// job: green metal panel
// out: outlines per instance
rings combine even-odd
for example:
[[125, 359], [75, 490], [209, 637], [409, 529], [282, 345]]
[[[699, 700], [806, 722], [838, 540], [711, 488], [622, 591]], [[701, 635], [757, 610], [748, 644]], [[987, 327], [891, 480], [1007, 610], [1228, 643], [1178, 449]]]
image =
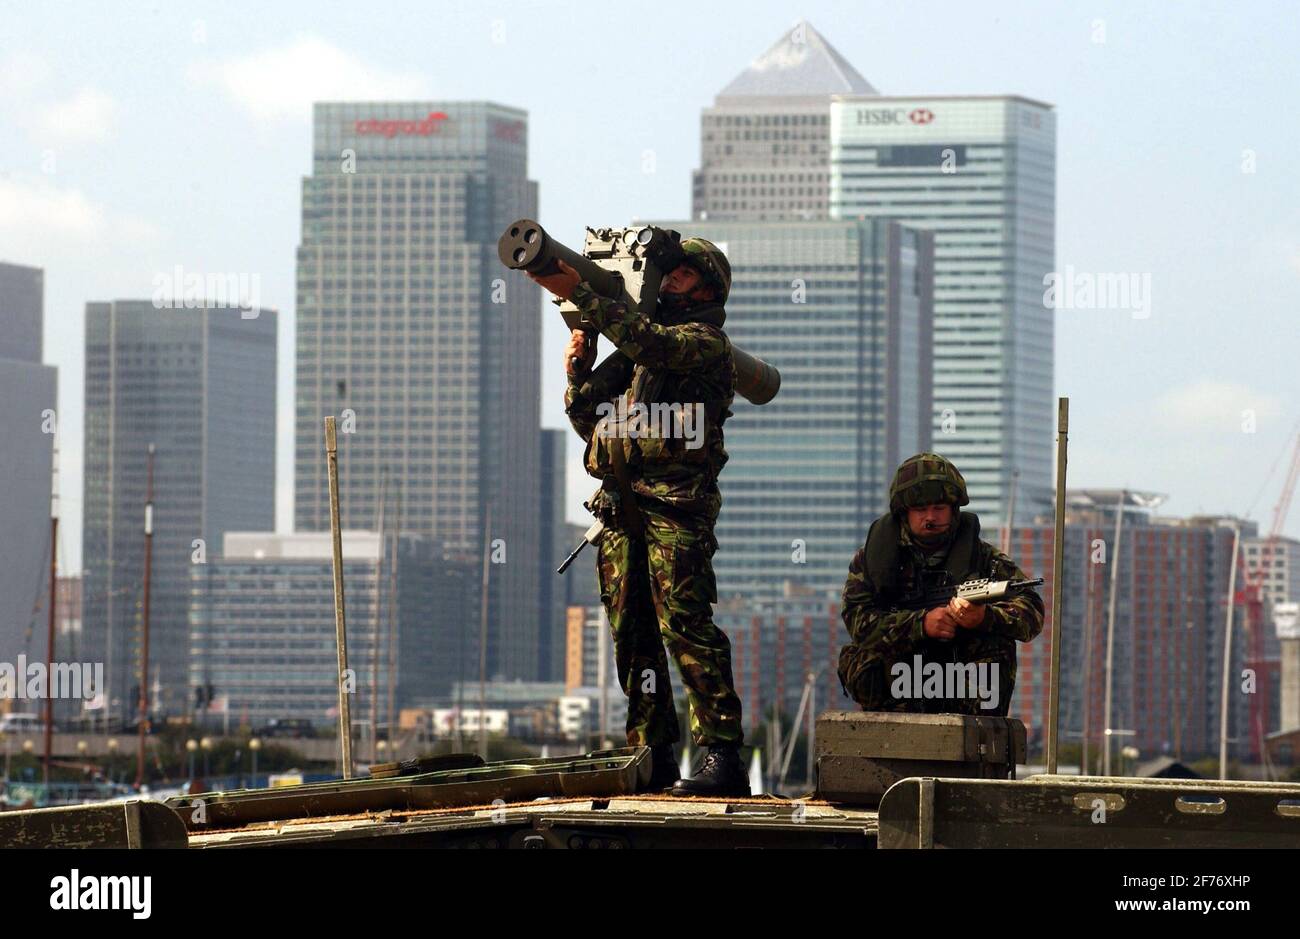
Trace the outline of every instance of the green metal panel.
[[396, 812], [209, 833], [195, 833], [191, 846], [204, 848], [291, 847], [428, 847], [486, 849], [574, 849], [804, 847], [871, 848], [875, 845], [875, 812], [819, 803], [757, 798], [731, 801], [644, 795], [620, 798], [587, 800], [549, 800], [446, 812]]
[[0, 813], [0, 847], [9, 848], [186, 848], [189, 842], [185, 826], [177, 812], [158, 802], [132, 800], [123, 802], [14, 811]]
[[356, 813], [457, 807], [526, 800], [544, 796], [612, 796], [632, 793], [649, 782], [651, 764], [648, 748], [621, 748], [575, 757], [519, 760], [402, 776], [332, 781], [281, 788], [204, 793], [168, 799], [167, 804], [180, 813], [190, 831], [221, 829], [259, 822], [323, 817]]
[[1021, 781], [929, 778], [904, 779], [891, 787], [879, 804], [880, 848], [1045, 848], [1161, 848], [1300, 847], [1300, 785], [1260, 783], [1087, 777], [1038, 776]]

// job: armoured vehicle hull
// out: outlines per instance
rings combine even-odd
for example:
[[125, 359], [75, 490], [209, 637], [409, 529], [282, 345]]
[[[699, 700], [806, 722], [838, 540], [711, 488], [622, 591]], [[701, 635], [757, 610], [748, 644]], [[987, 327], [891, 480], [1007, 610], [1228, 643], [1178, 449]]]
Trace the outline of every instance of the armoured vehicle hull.
[[1300, 847], [1300, 784], [1113, 777], [1034, 776], [1024, 780], [1005, 779], [1024, 754], [1023, 727], [1013, 720], [943, 715], [910, 715], [828, 712], [819, 719], [818, 767], [827, 785], [804, 798], [701, 799], [643, 792], [650, 778], [649, 751], [645, 748], [599, 751], [582, 757], [485, 763], [471, 753], [376, 768], [375, 776], [267, 790], [204, 793], [161, 802], [143, 801], [0, 813], [0, 846], [175, 848], [390, 847], [618, 849], [677, 847], [770, 847], [901, 848], [980, 847]]

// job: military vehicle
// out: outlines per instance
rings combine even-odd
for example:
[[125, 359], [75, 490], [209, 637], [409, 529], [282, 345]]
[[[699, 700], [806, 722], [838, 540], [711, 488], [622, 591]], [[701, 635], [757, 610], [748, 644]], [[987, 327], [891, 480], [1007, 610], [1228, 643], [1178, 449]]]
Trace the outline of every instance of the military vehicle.
[[948, 848], [952, 847], [1300, 847], [1300, 784], [1049, 775], [1012, 778], [1025, 757], [1025, 726], [1011, 718], [832, 711], [817, 719], [815, 790], [799, 797], [761, 796], [737, 799], [684, 798], [643, 790], [651, 775], [648, 748], [595, 751], [584, 756], [485, 762], [475, 754], [457, 754], [372, 766], [370, 776], [279, 788], [204, 793], [170, 798], [0, 813], [0, 844], [8, 846], [163, 848], [390, 847], [616, 849], [678, 847]]

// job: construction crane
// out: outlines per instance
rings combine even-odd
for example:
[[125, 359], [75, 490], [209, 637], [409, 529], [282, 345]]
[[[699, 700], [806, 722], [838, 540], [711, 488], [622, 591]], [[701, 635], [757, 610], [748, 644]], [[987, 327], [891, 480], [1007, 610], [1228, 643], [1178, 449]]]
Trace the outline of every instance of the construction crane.
[[1272, 565], [1272, 556], [1290, 508], [1300, 470], [1300, 429], [1295, 434], [1295, 441], [1287, 474], [1274, 509], [1269, 533], [1261, 547], [1256, 564], [1246, 571], [1242, 590], [1233, 600], [1246, 606], [1249, 649], [1247, 667], [1252, 669], [1257, 679], [1256, 693], [1251, 696], [1249, 710], [1251, 759], [1260, 759], [1264, 751], [1264, 739], [1271, 700], [1271, 685], [1269, 668], [1264, 656], [1264, 633], [1267, 619], [1264, 608], [1265, 597], [1264, 584]]

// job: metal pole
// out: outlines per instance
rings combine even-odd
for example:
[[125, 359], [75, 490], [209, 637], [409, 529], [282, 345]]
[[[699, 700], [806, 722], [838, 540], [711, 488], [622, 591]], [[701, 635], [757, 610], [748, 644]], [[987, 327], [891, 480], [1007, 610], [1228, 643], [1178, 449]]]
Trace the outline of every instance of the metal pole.
[[811, 688], [815, 680], [815, 674], [809, 673], [806, 678], [796, 715], [792, 723], [792, 733], [786, 744], [784, 753], [781, 757], [779, 773], [776, 787], [778, 791], [784, 783], [797, 741], [799, 726], [803, 720], [808, 701]]
[[773, 713], [773, 746], [769, 773], [772, 780], [771, 788], [775, 790], [779, 788], [780, 761], [784, 746], [781, 719], [781, 709], [783, 702], [779, 698], [774, 702]]
[[1112, 566], [1111, 570], [1106, 652], [1104, 718], [1103, 736], [1104, 740], [1103, 767], [1103, 776], [1111, 776], [1111, 762], [1113, 659], [1114, 631], [1118, 590], [1118, 578], [1123, 512], [1127, 491], [1122, 489], [1116, 508], [1117, 514], [1113, 548], [1109, 561]]
[[1226, 780], [1228, 730], [1229, 692], [1231, 665], [1231, 650], [1235, 604], [1235, 588], [1240, 536], [1240, 525], [1233, 525], [1234, 533], [1227, 601], [1221, 687], [1220, 718], [1219, 779]]
[[153, 481], [155, 446], [151, 443], [148, 448], [145, 517], [145, 548], [142, 611], [142, 659], [140, 675], [139, 700], [137, 768], [136, 789], [143, 785], [145, 758], [145, 739], [148, 721], [148, 676], [151, 576], [153, 521]]
[[396, 494], [396, 503], [395, 522], [391, 550], [391, 559], [389, 575], [389, 594], [387, 639], [388, 645], [388, 657], [387, 718], [388, 740], [394, 761], [399, 759], [396, 752], [395, 685], [396, 661], [396, 631], [398, 627], [397, 582], [398, 542], [400, 537], [401, 523], [401, 491], [399, 487]]
[[1058, 401], [1057, 459], [1052, 595], [1052, 621], [1049, 713], [1047, 722], [1046, 767], [1048, 774], [1056, 774], [1058, 767], [1059, 735], [1059, 686], [1061, 649], [1063, 642], [1062, 613], [1064, 588], [1063, 566], [1065, 533], [1065, 508], [1068, 438], [1069, 398], [1061, 397]]
[[462, 727], [464, 707], [466, 676], [465, 668], [466, 662], [466, 640], [467, 624], [458, 624], [457, 633], [457, 667], [456, 698], [453, 723], [454, 743], [454, 751], [462, 752], [464, 741]]
[[608, 632], [610, 628], [602, 605], [597, 630], [597, 677], [598, 699], [597, 718], [598, 722], [597, 749], [605, 749], [605, 737], [608, 726], [608, 695], [607, 691], [608, 681]]
[[370, 706], [371, 742], [370, 763], [377, 763], [380, 634], [384, 588], [383, 573], [385, 547], [385, 506], [387, 479], [387, 468], [382, 469], [379, 499], [378, 522], [379, 544], [375, 575], [375, 606], [373, 623], [371, 656], [372, 660]]
[[333, 556], [333, 580], [335, 609], [338, 680], [339, 736], [341, 746], [342, 774], [344, 779], [351, 779], [353, 774], [350, 704], [345, 684], [348, 667], [345, 615], [345, 603], [338, 480], [336, 421], [332, 415], [325, 418], [325, 429]]
[[[1012, 476], [1009, 487], [1009, 495], [1007, 513], [1007, 517], [1001, 533], [1000, 542], [1000, 550], [1004, 553], [1010, 554], [1011, 531], [1014, 525], [1016, 496], [1018, 477], [1018, 470], [1014, 470]], [[1069, 399], [1058, 399], [1063, 402]]]
[[815, 758], [814, 754], [816, 711], [816, 686], [819, 672], [810, 674], [810, 692], [806, 736], [806, 783], [810, 790], [814, 787], [814, 778]]
[[1085, 596], [1085, 612], [1082, 676], [1083, 691], [1081, 695], [1082, 711], [1082, 737], [1080, 775], [1089, 775], [1089, 743], [1091, 731], [1091, 681], [1093, 674], [1093, 645], [1096, 626], [1095, 605], [1095, 566], [1090, 563], [1087, 570]]
[[486, 505], [484, 530], [481, 587], [479, 672], [479, 685], [478, 746], [480, 755], [486, 760], [488, 755], [486, 725], [486, 658], [489, 584], [490, 540], [492, 506], [490, 502]]
[[47, 646], [46, 696], [44, 712], [44, 763], [43, 778], [48, 798], [52, 749], [53, 711], [54, 690], [51, 684], [54, 676], [57, 569], [57, 534], [58, 522], [57, 499], [57, 441], [53, 446], [52, 456], [50, 561], [49, 576], [50, 580]]

